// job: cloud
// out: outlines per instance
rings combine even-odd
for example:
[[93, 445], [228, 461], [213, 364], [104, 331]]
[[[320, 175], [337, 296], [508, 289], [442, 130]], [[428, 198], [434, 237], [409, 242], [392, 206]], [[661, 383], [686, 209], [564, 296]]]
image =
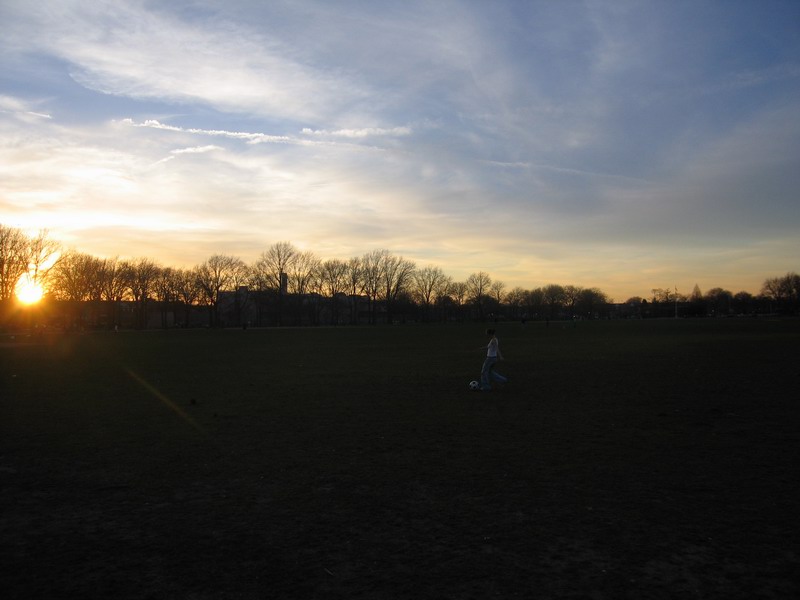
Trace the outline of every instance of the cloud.
[[45, 113], [32, 109], [29, 102], [16, 97], [5, 95], [0, 95], [0, 113], [10, 114], [20, 119], [27, 121], [34, 119], [52, 119], [52, 115]]
[[[317, 138], [310, 140], [304, 137], [285, 135], [274, 135], [256, 132], [217, 130], [183, 127], [166, 124], [154, 119], [149, 119], [139, 123], [130, 118], [126, 118], [119, 121], [120, 124], [137, 128], [147, 128], [167, 131], [176, 133], [220, 137], [243, 141], [247, 144], [253, 145], [262, 144], [279, 144], [301, 146], [325, 146], [363, 150], [382, 150], [374, 145], [364, 145], [354, 143], [376, 137], [383, 138], [404, 137], [412, 135], [412, 129], [407, 127], [383, 128], [365, 128], [353, 130], [341, 130], [333, 131], [302, 129], [302, 135]], [[347, 142], [336, 141], [337, 138], [347, 140]]]
[[205, 145], [207, 146], [194, 147], [172, 150], [171, 153], [176, 155], [185, 154], [200, 154], [217, 150], [224, 150], [221, 147], [213, 145]]
[[220, 150], [224, 150], [222, 147], [214, 145], [205, 145], [207, 146], [189, 147], [190, 148], [175, 149], [170, 151], [170, 155], [160, 160], [153, 164], [153, 167], [170, 161], [176, 158], [177, 156], [185, 154], [203, 154], [214, 151]]
[[358, 139], [370, 137], [400, 137], [412, 135], [412, 129], [409, 127], [404, 127], [384, 128], [375, 128], [375, 127], [356, 129], [342, 129], [333, 131], [323, 130], [313, 130], [309, 128], [303, 128], [302, 134], [321, 137], [334, 137], [353, 138]]
[[363, 98], [362, 84], [340, 73], [333, 75], [297, 58], [294, 50], [275, 37], [245, 22], [222, 19], [196, 20], [190, 23], [155, 5], [138, 2], [65, 2], [45, 7], [29, 7], [21, 18], [29, 26], [16, 35], [16, 44], [21, 44], [20, 35], [30, 36], [26, 43], [69, 64], [72, 77], [83, 86], [106, 94], [131, 98], [208, 105], [220, 110], [316, 122]]
[[129, 126], [136, 127], [158, 129], [172, 132], [224, 137], [243, 140], [248, 143], [303, 143], [298, 140], [293, 140], [290, 136], [235, 131], [217, 130], [213, 130], [197, 128], [187, 128], [165, 124], [153, 119], [138, 123], [131, 118], [121, 119], [121, 123]]

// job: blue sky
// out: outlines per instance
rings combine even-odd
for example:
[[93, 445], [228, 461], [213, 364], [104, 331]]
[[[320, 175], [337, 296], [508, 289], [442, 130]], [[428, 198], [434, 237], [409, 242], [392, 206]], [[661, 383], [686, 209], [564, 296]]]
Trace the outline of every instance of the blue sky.
[[276, 242], [288, 241], [323, 258], [349, 258], [382, 247], [424, 266], [434, 264], [459, 281], [480, 270], [507, 285], [529, 289], [550, 283], [598, 287], [619, 301], [665, 287], [689, 294], [694, 285], [758, 292], [764, 279], [800, 269], [800, 3], [793, 1], [403, 1], [54, 1], [1, 0], [0, 11], [0, 224], [34, 230], [45, 228], [66, 246], [98, 256], [149, 257], [169, 266], [193, 266], [220, 252], [251, 262]]

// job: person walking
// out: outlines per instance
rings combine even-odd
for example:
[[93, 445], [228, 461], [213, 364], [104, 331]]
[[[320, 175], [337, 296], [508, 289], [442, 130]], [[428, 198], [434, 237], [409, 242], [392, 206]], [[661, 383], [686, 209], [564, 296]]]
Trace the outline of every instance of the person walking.
[[495, 369], [497, 362], [504, 359], [499, 346], [499, 342], [494, 329], [486, 329], [486, 335], [490, 338], [486, 348], [487, 352], [485, 360], [482, 367], [480, 381], [480, 390], [485, 391], [491, 390], [491, 382], [507, 383], [508, 379], [504, 376], [498, 373]]

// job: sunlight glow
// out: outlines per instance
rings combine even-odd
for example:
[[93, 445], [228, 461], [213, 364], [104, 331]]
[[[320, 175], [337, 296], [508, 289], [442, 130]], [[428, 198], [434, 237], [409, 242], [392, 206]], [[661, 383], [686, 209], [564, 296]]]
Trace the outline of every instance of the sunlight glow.
[[33, 304], [39, 302], [42, 298], [44, 294], [44, 289], [27, 275], [22, 278], [16, 287], [16, 295], [19, 301], [25, 304]]

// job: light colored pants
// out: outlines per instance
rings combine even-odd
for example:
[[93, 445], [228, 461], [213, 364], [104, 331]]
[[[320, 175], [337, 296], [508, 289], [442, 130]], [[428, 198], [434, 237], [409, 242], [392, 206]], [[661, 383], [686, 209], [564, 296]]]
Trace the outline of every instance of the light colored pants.
[[481, 373], [481, 389], [491, 389], [491, 381], [503, 383], [508, 382], [507, 378], [496, 372], [494, 368], [498, 360], [496, 357], [487, 357], [484, 362]]

